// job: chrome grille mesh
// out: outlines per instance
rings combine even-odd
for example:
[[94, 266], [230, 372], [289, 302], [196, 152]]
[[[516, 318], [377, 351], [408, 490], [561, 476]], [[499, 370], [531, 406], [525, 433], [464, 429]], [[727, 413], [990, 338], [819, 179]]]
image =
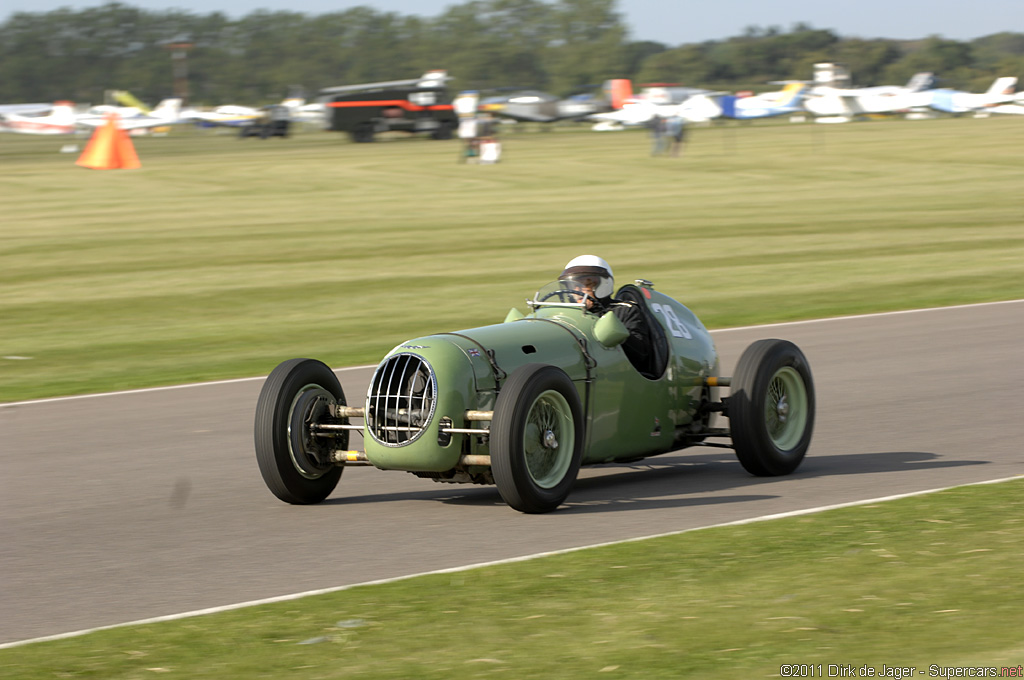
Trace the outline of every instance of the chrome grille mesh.
[[365, 411], [366, 428], [376, 441], [387, 446], [404, 446], [419, 438], [431, 420], [435, 406], [437, 389], [435, 376], [430, 364], [416, 354], [400, 353], [388, 357], [377, 369], [370, 384]]

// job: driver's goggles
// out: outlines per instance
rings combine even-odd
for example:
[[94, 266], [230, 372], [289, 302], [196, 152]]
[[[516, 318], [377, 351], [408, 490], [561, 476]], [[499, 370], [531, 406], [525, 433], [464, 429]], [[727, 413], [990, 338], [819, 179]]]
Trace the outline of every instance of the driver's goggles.
[[578, 276], [562, 280], [571, 282], [583, 288], [590, 289], [595, 289], [601, 284], [601, 278], [594, 276]]

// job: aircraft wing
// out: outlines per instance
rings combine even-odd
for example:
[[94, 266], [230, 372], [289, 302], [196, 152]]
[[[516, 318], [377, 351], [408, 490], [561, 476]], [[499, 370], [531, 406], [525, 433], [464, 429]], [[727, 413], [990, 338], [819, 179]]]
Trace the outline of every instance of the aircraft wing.
[[850, 118], [865, 113], [860, 104], [859, 95], [853, 92], [834, 91], [821, 94], [816, 94], [806, 98], [802, 103], [805, 109], [815, 115], [825, 117], [832, 116]]
[[[174, 119], [154, 116], [137, 116], [130, 118], [117, 118], [117, 124], [120, 129], [129, 131], [133, 130], [150, 129], [192, 122], [183, 118]], [[108, 117], [90, 116], [92, 117], [76, 119], [75, 124], [80, 127], [95, 129], [107, 123]]]
[[0, 116], [12, 114], [30, 114], [47, 112], [53, 108], [53, 103], [26, 103], [24, 104], [16, 104], [0, 105]]
[[126, 130], [131, 130], [150, 129], [191, 122], [183, 119], [167, 119], [151, 117], [137, 117], [129, 119], [121, 119], [118, 124], [121, 129]]
[[183, 122], [188, 122], [207, 127], [239, 127], [251, 125], [254, 120], [259, 117], [260, 113], [254, 110], [250, 113], [241, 112], [235, 113], [225, 113], [214, 111], [185, 111], [179, 120]]

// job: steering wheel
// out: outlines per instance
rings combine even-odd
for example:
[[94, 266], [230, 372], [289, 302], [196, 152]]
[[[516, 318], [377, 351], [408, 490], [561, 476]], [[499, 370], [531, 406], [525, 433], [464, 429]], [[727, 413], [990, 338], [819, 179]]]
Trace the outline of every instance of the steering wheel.
[[552, 298], [557, 296], [560, 302], [567, 303], [578, 303], [584, 301], [588, 295], [583, 290], [559, 289], [550, 292], [544, 295], [539, 301], [544, 302]]

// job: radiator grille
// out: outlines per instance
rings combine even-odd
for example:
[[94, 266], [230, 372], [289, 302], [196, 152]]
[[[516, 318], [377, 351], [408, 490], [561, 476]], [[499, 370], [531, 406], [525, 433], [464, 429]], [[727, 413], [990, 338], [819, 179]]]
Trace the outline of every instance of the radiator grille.
[[420, 437], [433, 416], [436, 400], [437, 389], [435, 376], [430, 364], [416, 354], [400, 353], [388, 357], [377, 369], [373, 377], [368, 394], [365, 415], [366, 428], [377, 442], [394, 447], [407, 445]]

